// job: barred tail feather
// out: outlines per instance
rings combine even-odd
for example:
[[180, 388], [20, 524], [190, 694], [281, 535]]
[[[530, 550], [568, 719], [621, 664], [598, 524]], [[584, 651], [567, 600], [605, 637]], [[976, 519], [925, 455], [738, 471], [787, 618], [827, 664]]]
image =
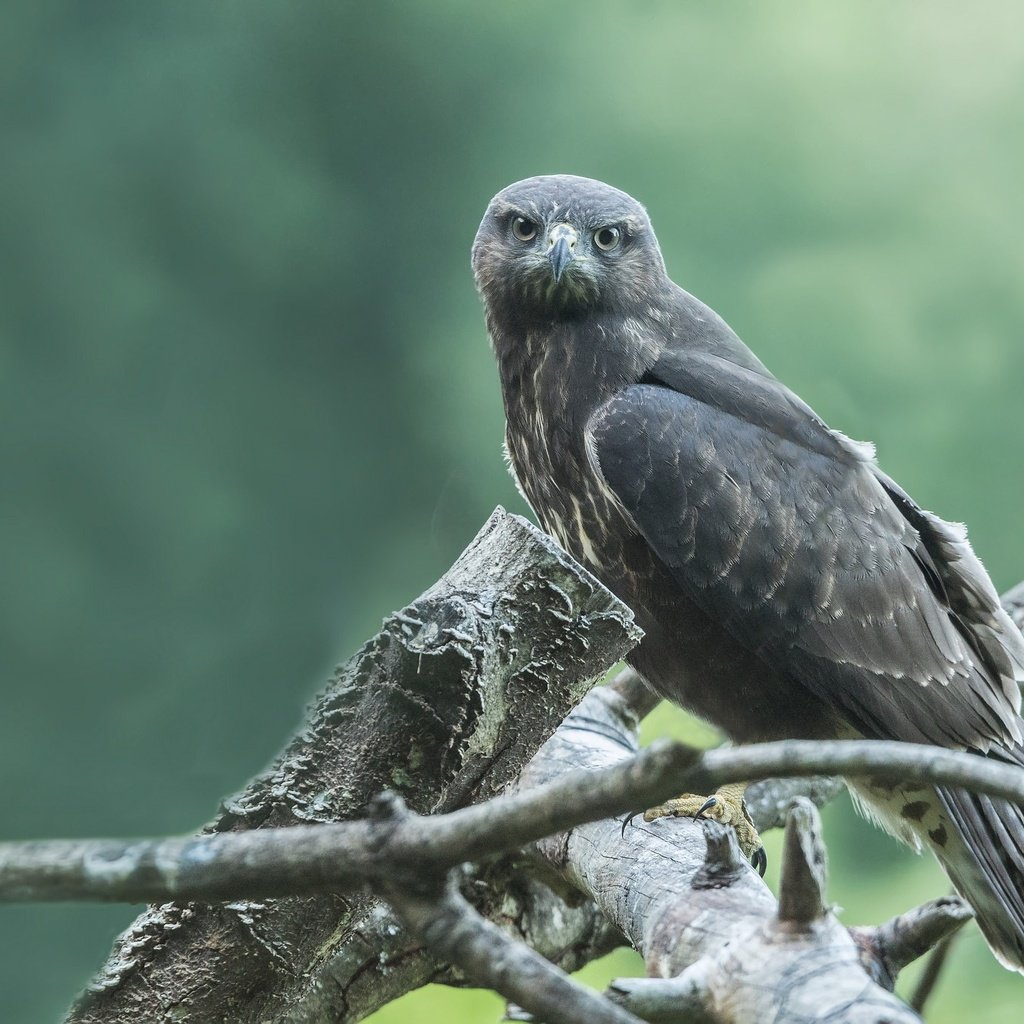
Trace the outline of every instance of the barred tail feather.
[[[962, 789], [905, 783], [894, 788], [882, 780], [863, 778], [846, 779], [856, 806], [865, 816], [919, 852], [924, 847], [930, 848], [962, 897], [971, 905], [981, 930], [996, 958], [1006, 967], [1024, 974], [1024, 807]], [[1024, 767], [1024, 749], [1020, 744], [1012, 747], [992, 747], [985, 756], [1019, 767]]]
[[[949, 821], [958, 835], [943, 848], [930, 844], [956, 888], [974, 909], [979, 926], [995, 956], [1006, 967], [1024, 973], [1024, 808], [1002, 800], [961, 790], [938, 787], [937, 793]], [[1019, 767], [1024, 767], [1024, 747], [1017, 745], [1011, 748], [992, 748], [986, 756]]]

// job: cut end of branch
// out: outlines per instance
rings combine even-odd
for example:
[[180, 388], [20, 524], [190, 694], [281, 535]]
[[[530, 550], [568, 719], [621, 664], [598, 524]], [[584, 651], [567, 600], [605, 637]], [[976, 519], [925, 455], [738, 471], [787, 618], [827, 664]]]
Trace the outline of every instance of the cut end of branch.
[[609, 689], [616, 693], [638, 718], [642, 719], [661, 703], [661, 698], [653, 691], [633, 668], [627, 667], [620, 671], [608, 685]]
[[605, 993], [608, 999], [640, 1018], [653, 1024], [703, 1024], [712, 1020], [706, 996], [707, 988], [701, 966], [696, 964], [674, 978], [624, 978], [614, 979]]
[[969, 906], [957, 896], [946, 896], [928, 902], [894, 918], [878, 927], [858, 929], [857, 939], [881, 965], [894, 982], [900, 971], [961, 928], [974, 915]]
[[814, 804], [806, 798], [797, 798], [791, 807], [787, 818], [781, 869], [778, 914], [779, 921], [790, 926], [805, 927], [822, 918], [829, 912], [826, 899], [827, 881], [827, 860], [825, 847], [822, 840], [820, 816]]
[[750, 868], [739, 847], [736, 831], [733, 827], [711, 820], [703, 821], [707, 846], [703, 865], [693, 878], [692, 887], [696, 889], [721, 888], [731, 885], [739, 877]]

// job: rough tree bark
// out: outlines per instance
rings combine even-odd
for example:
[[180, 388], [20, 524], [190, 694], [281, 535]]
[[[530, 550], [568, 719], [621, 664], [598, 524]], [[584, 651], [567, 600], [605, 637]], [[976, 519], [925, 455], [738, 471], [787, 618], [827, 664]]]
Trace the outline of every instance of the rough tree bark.
[[[373, 795], [385, 788], [398, 792], [419, 814], [451, 810], [497, 795], [599, 675], [633, 645], [639, 635], [627, 610], [528, 523], [499, 511], [448, 574], [415, 603], [386, 621], [384, 631], [339, 671], [305, 727], [275, 764], [229, 804], [207, 833], [344, 820], [373, 814]], [[885, 989], [899, 969], [966, 918], [959, 901], [938, 901], [877, 929], [844, 930], [828, 913], [824, 898], [824, 856], [809, 803], [790, 817], [782, 897], [777, 905], [732, 840], [713, 826], [680, 819], [625, 829], [605, 819], [540, 842], [528, 867], [515, 857], [484, 860], [457, 873], [462, 891], [483, 914], [569, 971], [623, 941], [624, 935], [644, 953], [652, 979], [620, 982], [611, 995], [648, 1019], [727, 1020], [791, 1019], [830, 1003], [835, 1020], [915, 1020]], [[383, 884], [411, 931], [385, 905], [365, 895], [299, 897], [151, 907], [121, 939], [104, 972], [72, 1011], [71, 1021], [173, 1020], [354, 1021], [426, 980], [463, 981], [439, 950], [479, 983], [533, 995], [530, 985], [512, 984], [482, 951], [545, 979], [552, 992], [573, 993], [566, 981], [496, 932], [453, 888]], [[635, 682], [592, 693], [531, 762], [519, 787], [631, 757], [637, 721], [653, 701]], [[694, 783], [765, 777], [769, 770], [822, 771], [821, 751], [791, 749], [718, 751], [662, 762], [660, 786], [670, 777]], [[777, 824], [796, 793], [828, 799], [836, 784], [818, 779], [752, 786], [750, 803], [761, 828]], [[851, 767], [863, 746], [839, 743], [829, 764]], [[908, 771], [921, 771], [921, 756], [957, 756], [919, 749], [902, 757]], [[549, 807], [535, 837], [567, 821]], [[628, 791], [640, 800], [652, 795], [636, 781], [653, 770], [650, 758]], [[1019, 777], [977, 783], [1023, 792]], [[587, 1020], [583, 1002], [560, 1019]], [[623, 790], [602, 813], [629, 806]], [[587, 795], [594, 784], [585, 779], [574, 792]], [[603, 1019], [621, 1019], [599, 1007]]]
[[[418, 600], [386, 620], [382, 631], [337, 672], [304, 727], [272, 766], [225, 806], [209, 829], [221, 831], [347, 820], [364, 814], [373, 797], [386, 788], [397, 792], [419, 813], [448, 810], [491, 796], [507, 784], [599, 676], [635, 644], [640, 635], [627, 608], [528, 522], [498, 509], [452, 568]], [[318, 972], [341, 949], [352, 970], [347, 981], [357, 985], [366, 925], [375, 921], [388, 932], [387, 912], [369, 897], [341, 895], [213, 904], [167, 904], [150, 908], [122, 935], [104, 968], [72, 1009], [69, 1022], [100, 1022], [184, 1020], [266, 1021], [284, 1019], [294, 1007], [309, 1020], [345, 1016], [349, 999], [336, 965], [326, 979]], [[383, 950], [372, 951], [379, 966]]]

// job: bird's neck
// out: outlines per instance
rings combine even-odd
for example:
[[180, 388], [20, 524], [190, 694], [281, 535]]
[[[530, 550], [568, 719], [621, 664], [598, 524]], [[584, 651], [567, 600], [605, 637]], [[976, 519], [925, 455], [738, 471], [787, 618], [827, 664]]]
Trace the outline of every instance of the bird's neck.
[[658, 334], [641, 318], [596, 315], [588, 318], [548, 321], [515, 325], [490, 323], [490, 332], [499, 366], [507, 420], [513, 429], [526, 423], [535, 424], [539, 417], [549, 425], [559, 424], [559, 433], [582, 437], [583, 428], [593, 411], [613, 395], [639, 380], [659, 356]]

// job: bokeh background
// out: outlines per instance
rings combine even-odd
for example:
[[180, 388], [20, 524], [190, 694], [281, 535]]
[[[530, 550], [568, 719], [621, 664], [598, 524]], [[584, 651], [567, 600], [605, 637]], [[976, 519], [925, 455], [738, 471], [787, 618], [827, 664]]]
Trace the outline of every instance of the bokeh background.
[[[1002, 589], [1024, 576], [1024, 453], [1020, 442], [1024, 355], [1024, 9], [1014, 0], [761, 4], [435, 0], [431, 3], [233, 0], [164, 3], [40, 0], [4, 4], [0, 16], [0, 753], [2, 838], [188, 833], [277, 752], [328, 670], [446, 568], [498, 502], [522, 511], [499, 454], [503, 414], [468, 262], [468, 249], [487, 199], [512, 179], [563, 170], [610, 180], [647, 203], [675, 278], [721, 312], [771, 367], [838, 428], [877, 441], [882, 464], [925, 505], [970, 524], [974, 543]], [[0, 1002], [8, 1021], [55, 1021], [136, 907], [0, 906]], [[850, 922], [876, 922], [946, 888], [940, 874], [837, 805], [826, 812], [834, 897]], [[933, 1004], [932, 1021], [1020, 1021], [1024, 981], [997, 969], [975, 932], [963, 938]], [[381, 1012], [377, 1022], [492, 1022], [501, 1006], [494, 995], [429, 989]], [[586, 971], [595, 984], [639, 965], [623, 952]], [[694, 734], [680, 716], [661, 710], [647, 729]]]

